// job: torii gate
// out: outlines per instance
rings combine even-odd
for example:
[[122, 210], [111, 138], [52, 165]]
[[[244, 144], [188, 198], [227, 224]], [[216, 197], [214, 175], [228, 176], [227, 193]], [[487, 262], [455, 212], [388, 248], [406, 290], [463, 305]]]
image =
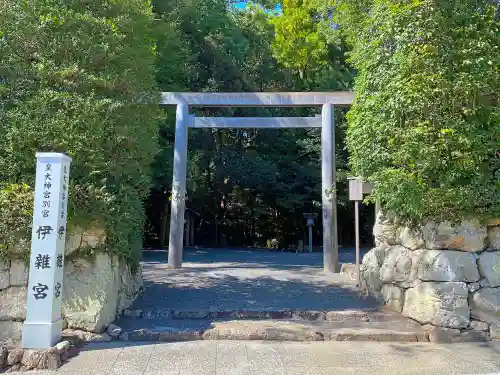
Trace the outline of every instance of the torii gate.
[[[269, 93], [219, 93], [163, 92], [162, 97], [162, 104], [166, 106], [177, 106], [176, 117], [170, 229], [168, 253], [168, 268], [182, 268], [184, 219], [186, 187], [188, 128], [302, 128], [321, 127], [322, 169], [322, 206], [324, 270], [328, 272], [339, 272], [337, 226], [336, 193], [334, 106], [345, 107], [352, 105], [354, 96], [353, 92], [309, 92]], [[274, 117], [246, 118], [197, 117], [189, 114], [189, 106], [194, 107], [322, 107], [321, 119], [317, 117]]]

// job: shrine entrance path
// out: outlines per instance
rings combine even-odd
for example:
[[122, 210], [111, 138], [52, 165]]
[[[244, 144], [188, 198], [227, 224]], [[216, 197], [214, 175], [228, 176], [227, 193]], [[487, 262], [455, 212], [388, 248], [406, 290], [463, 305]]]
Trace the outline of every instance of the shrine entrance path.
[[[356, 290], [355, 283], [344, 275], [325, 273], [322, 268], [322, 253], [293, 253], [263, 250], [227, 249], [186, 249], [184, 255], [183, 269], [171, 270], [167, 269], [167, 252], [144, 252], [143, 271], [145, 290], [130, 309], [168, 309], [222, 311], [250, 310], [255, 311], [296, 310], [372, 310], [378, 307], [377, 302], [370, 298], [361, 298]], [[340, 249], [340, 262], [354, 262], [354, 249]]]
[[[145, 291], [116, 323], [123, 329], [120, 338], [124, 340], [139, 341], [243, 340], [320, 341], [366, 340], [411, 342], [427, 341], [427, 334], [420, 325], [398, 314], [380, 310], [379, 303], [373, 298], [360, 296], [354, 281], [342, 274], [329, 274], [322, 270], [322, 253], [290, 253], [261, 250], [194, 249], [185, 251], [183, 269], [167, 269], [167, 254], [163, 252], [145, 253], [143, 265], [143, 275], [145, 282]], [[341, 262], [352, 262], [354, 251], [347, 249], [341, 252]]]

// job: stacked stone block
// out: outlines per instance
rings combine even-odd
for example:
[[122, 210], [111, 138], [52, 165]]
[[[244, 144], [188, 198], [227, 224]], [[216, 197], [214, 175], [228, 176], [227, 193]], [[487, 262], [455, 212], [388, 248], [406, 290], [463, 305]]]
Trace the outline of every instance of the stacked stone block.
[[374, 232], [376, 247], [365, 255], [361, 268], [363, 288], [382, 301], [386, 307], [425, 325], [434, 332], [439, 329], [440, 341], [447, 341], [442, 339], [443, 332], [448, 339], [468, 331], [484, 332], [482, 334], [467, 334], [466, 336], [486, 338], [486, 331], [491, 338], [499, 338], [500, 316], [500, 221], [496, 220], [481, 223], [477, 220], [465, 221], [457, 225], [429, 222], [417, 228], [410, 228], [398, 225], [397, 220], [381, 212], [377, 217]]
[[[77, 250], [86, 247], [96, 247], [104, 242], [105, 238], [103, 231], [94, 230], [92, 231], [75, 231], [69, 235], [66, 244], [66, 255], [73, 254], [66, 261], [64, 273], [62, 313], [67, 327], [90, 332], [103, 332], [124, 310], [130, 306], [139, 293], [142, 287], [142, 272], [132, 273], [129, 265], [115, 256], [111, 256], [105, 253], [99, 253], [91, 259], [79, 257]], [[5, 341], [14, 342], [19, 342], [21, 336], [23, 323], [26, 317], [26, 309], [28, 274], [28, 265], [21, 259], [6, 261], [0, 261], [0, 344]]]

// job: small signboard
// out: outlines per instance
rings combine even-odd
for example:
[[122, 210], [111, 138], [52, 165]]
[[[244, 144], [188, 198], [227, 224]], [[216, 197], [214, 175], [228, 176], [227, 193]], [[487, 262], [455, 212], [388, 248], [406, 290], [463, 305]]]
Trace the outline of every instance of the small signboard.
[[357, 178], [350, 178], [349, 181], [349, 200], [354, 201], [362, 201], [363, 199], [363, 183], [361, 179]]

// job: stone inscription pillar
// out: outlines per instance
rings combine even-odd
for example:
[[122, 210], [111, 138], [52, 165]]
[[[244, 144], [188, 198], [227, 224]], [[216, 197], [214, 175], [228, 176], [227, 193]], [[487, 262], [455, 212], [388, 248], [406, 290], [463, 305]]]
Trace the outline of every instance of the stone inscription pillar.
[[62, 153], [37, 153], [36, 176], [34, 200], [33, 222], [29, 271], [26, 318], [23, 329], [22, 340], [22, 347], [36, 349], [49, 348], [56, 344], [61, 338], [62, 327], [61, 308], [66, 231], [66, 222], [69, 178], [70, 158]]

